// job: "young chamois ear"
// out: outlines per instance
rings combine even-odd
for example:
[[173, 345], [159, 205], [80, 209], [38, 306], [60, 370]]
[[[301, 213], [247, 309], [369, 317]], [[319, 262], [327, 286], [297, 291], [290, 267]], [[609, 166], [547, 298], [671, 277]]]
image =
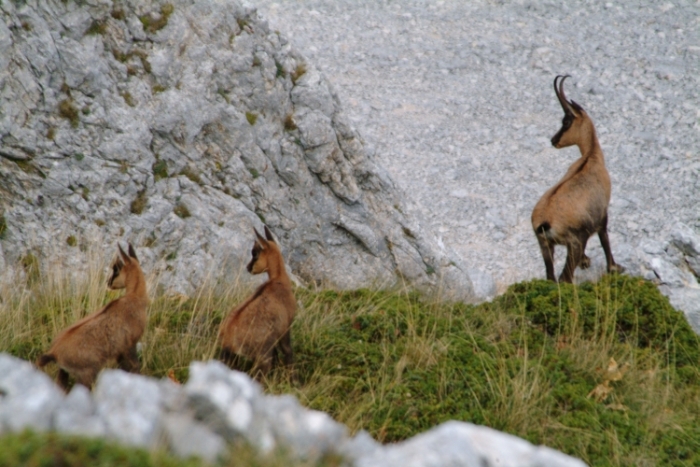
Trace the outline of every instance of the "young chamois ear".
[[73, 376], [75, 382], [90, 388], [94, 382], [99, 371], [111, 361], [116, 360], [119, 367], [126, 371], [138, 373], [140, 369], [136, 346], [145, 329], [147, 320], [146, 311], [149, 302], [145, 278], [133, 247], [130, 243], [128, 256], [119, 245], [118, 255], [112, 265], [112, 273], [108, 281], [109, 289], [126, 289], [123, 296], [111, 302], [102, 309], [80, 320], [60, 333], [55, 339], [48, 352], [39, 358], [37, 365], [42, 367], [51, 362], [56, 362], [59, 367], [58, 383], [66, 391], [69, 386], [69, 376]]
[[286, 365], [292, 365], [293, 361], [290, 333], [290, 328], [295, 315], [296, 303], [290, 280], [285, 268], [281, 252], [269, 229], [265, 226], [265, 238], [254, 228], [255, 237], [251, 259], [246, 268], [252, 274], [268, 273], [268, 280], [257, 289], [255, 293], [231, 311], [222, 323], [219, 332], [219, 340], [222, 348], [220, 357], [231, 366], [237, 366], [240, 357], [253, 361], [253, 374], [257, 377], [268, 374], [272, 367], [274, 353], [280, 353]]
[[620, 272], [624, 269], [616, 264], [612, 255], [607, 230], [608, 217], [607, 212], [611, 194], [610, 178], [605, 166], [603, 153], [599, 144], [593, 122], [581, 106], [572, 100], [567, 100], [563, 87], [566, 76], [556, 76], [554, 83], [554, 90], [564, 112], [561, 129], [553, 136], [551, 141], [554, 147], [559, 148], [577, 145], [582, 156], [571, 165], [563, 178], [540, 198], [532, 213], [532, 225], [539, 243], [545, 264], [547, 279], [555, 281], [553, 261], [554, 261], [554, 245], [565, 245], [567, 249], [566, 263], [558, 280], [564, 282], [572, 282], [576, 267], [588, 268], [591, 260], [585, 255], [585, 247], [590, 236], [597, 233], [605, 253], [608, 272]]

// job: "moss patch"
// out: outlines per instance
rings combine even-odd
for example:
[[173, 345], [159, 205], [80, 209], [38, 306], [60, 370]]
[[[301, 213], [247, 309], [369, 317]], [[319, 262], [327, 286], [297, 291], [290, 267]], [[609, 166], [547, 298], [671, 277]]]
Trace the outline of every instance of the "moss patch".
[[7, 224], [7, 222], [4, 213], [0, 216], [0, 240], [4, 240], [6, 237], [8, 229]]
[[199, 185], [203, 184], [202, 183], [201, 177], [197, 171], [193, 169], [189, 166], [186, 166], [181, 170], [180, 175], [183, 175], [193, 182]]
[[77, 128], [80, 122], [78, 109], [75, 106], [72, 99], [68, 98], [61, 101], [58, 106], [58, 112], [61, 117], [66, 119], [70, 121], [72, 127]]
[[168, 170], [167, 161], [158, 159], [153, 165], [152, 167], [154, 178], [156, 182], [161, 179], [168, 177]]
[[145, 31], [149, 33], [154, 33], [164, 28], [168, 24], [169, 18], [174, 11], [174, 6], [169, 3], [161, 5], [160, 14], [156, 19], [150, 13], [139, 17]]
[[130, 208], [130, 212], [133, 214], [140, 215], [145, 209], [147, 205], [148, 201], [147, 193], [145, 187], [143, 190], [139, 191], [135, 199], [131, 203]]
[[293, 118], [293, 114], [288, 114], [285, 118], [284, 123], [284, 127], [286, 131], [293, 131], [297, 129], [298, 128]]
[[173, 211], [177, 216], [183, 219], [185, 219], [192, 216], [187, 206], [183, 203], [179, 202], [175, 207]]
[[106, 21], [102, 21], [94, 20], [86, 32], [86, 35], [101, 35], [105, 34], [107, 27]]
[[305, 63], [299, 63], [291, 74], [290, 76], [293, 84], [296, 84], [299, 79], [307, 72], [307, 68]]
[[255, 124], [257, 120], [258, 116], [254, 113], [250, 112], [246, 112], [246, 118], [248, 122], [251, 126]]

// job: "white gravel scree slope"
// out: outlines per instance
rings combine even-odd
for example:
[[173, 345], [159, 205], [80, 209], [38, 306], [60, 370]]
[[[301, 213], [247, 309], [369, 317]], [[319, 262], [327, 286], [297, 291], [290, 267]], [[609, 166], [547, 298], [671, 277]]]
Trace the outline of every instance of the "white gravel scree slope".
[[[609, 227], [613, 254], [631, 272], [655, 279], [663, 286], [685, 289], [686, 295], [696, 293], [697, 283], [686, 265], [694, 259], [679, 253], [672, 240], [685, 232], [697, 238], [700, 233], [700, 2], [520, 1], [451, 1], [303, 0], [279, 2], [264, 0], [254, 2], [262, 15], [326, 74], [343, 101], [348, 114], [369, 145], [376, 149], [378, 160], [407, 192], [416, 208], [445, 244], [457, 251], [470, 266], [491, 273], [500, 291], [515, 281], [544, 276], [544, 265], [529, 221], [532, 208], [544, 191], [558, 181], [579, 154], [577, 147], [555, 150], [549, 140], [559, 130], [563, 113], [551, 85], [556, 74], [571, 74], [565, 85], [567, 96], [583, 106], [595, 123], [613, 185]], [[604, 255], [595, 236], [586, 250], [594, 262], [590, 272], [577, 270], [577, 278], [593, 278], [604, 269]], [[557, 250], [556, 270], [563, 268], [564, 248]]]

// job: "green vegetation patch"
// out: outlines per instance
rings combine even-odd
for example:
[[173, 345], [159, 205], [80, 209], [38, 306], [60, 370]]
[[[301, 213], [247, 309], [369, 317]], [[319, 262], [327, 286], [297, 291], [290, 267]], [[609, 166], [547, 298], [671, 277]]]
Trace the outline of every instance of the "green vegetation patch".
[[[325, 411], [354, 431], [365, 429], [382, 442], [398, 442], [452, 419], [489, 426], [562, 451], [595, 466], [700, 465], [700, 342], [681, 313], [673, 309], [652, 283], [623, 275], [606, 275], [596, 284], [569, 285], [537, 280], [516, 284], [491, 302], [478, 305], [450, 304], [409, 291], [343, 291], [295, 289], [300, 304], [292, 330], [297, 385], [286, 368], [276, 368], [265, 382], [268, 393], [292, 393], [309, 408]], [[159, 377], [172, 374], [180, 381], [187, 380], [189, 362], [217, 356], [216, 336], [222, 319], [251, 292], [236, 288], [234, 279], [208, 284], [190, 297], [173, 297], [154, 292], [142, 356], [143, 373]], [[113, 295], [76, 296], [66, 303], [66, 294], [50, 294], [45, 284], [34, 284], [28, 301], [23, 295], [0, 302], [0, 349], [33, 361], [57, 332], [77, 319], [71, 309], [94, 311]]]
[[0, 436], [0, 466], [43, 466], [82, 467], [89, 466], [112, 467], [134, 466], [143, 467], [199, 467], [203, 465], [226, 467], [248, 466], [255, 467], [338, 467], [342, 460], [331, 456], [322, 459], [317, 463], [295, 461], [283, 452], [275, 451], [267, 455], [261, 455], [253, 448], [243, 443], [231, 446], [227, 456], [214, 464], [205, 464], [198, 458], [180, 459], [161, 450], [149, 450], [123, 446], [111, 441], [100, 439], [69, 436], [52, 433], [37, 434], [30, 431], [14, 434], [7, 434]]
[[62, 467], [99, 465], [103, 467], [114, 466], [197, 466], [201, 464], [193, 460], [186, 461], [177, 459], [160, 452], [150, 452], [146, 450], [122, 447], [114, 443], [99, 439], [85, 439], [54, 434], [35, 434], [28, 431], [17, 434], [7, 434], [0, 437], [0, 466], [62, 466]]
[[0, 216], [0, 240], [5, 240], [6, 236], [8, 230], [7, 223], [4, 213]]

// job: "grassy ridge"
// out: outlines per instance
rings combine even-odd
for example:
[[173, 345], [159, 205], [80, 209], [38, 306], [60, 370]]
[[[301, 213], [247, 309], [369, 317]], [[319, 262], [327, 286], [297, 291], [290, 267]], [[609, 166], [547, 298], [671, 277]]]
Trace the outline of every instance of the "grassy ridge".
[[[516, 284], [494, 301], [476, 306], [444, 303], [404, 291], [358, 291], [348, 292], [296, 290], [302, 306], [294, 325], [292, 337], [300, 386], [291, 385], [287, 370], [277, 369], [266, 383], [270, 393], [294, 393], [306, 406], [327, 412], [354, 430], [364, 428], [382, 442], [398, 441], [420, 433], [445, 420], [456, 419], [490, 426], [579, 457], [593, 465], [700, 465], [700, 343], [681, 313], [673, 309], [652, 283], [626, 276], [605, 276], [599, 283], [576, 286], [539, 281]], [[142, 355], [144, 373], [160, 377], [172, 372], [181, 380], [186, 380], [189, 361], [212, 358], [216, 353], [216, 331], [223, 316], [244, 296], [235, 286], [227, 291], [204, 288], [193, 298], [156, 296], [149, 311], [150, 319]], [[42, 278], [27, 289], [1, 291], [0, 307], [0, 349], [33, 361], [61, 328], [110, 299], [98, 274], [90, 284], [76, 285], [64, 280]]]

